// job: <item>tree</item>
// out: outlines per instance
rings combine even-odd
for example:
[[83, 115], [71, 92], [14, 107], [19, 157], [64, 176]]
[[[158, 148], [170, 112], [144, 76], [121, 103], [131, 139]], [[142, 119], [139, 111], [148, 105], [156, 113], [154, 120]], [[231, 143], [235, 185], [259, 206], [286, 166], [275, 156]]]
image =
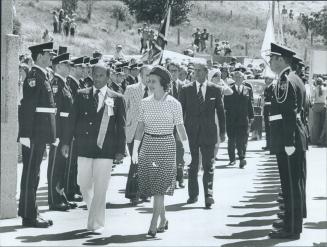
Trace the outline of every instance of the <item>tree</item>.
[[317, 12], [311, 12], [310, 16], [303, 14], [301, 16], [301, 22], [304, 26], [307, 32], [310, 30], [312, 33], [312, 35], [321, 35], [324, 39], [325, 44], [327, 44], [327, 7], [326, 5], [323, 9]]
[[[135, 15], [137, 21], [144, 21], [152, 23], [159, 23], [163, 17], [167, 0], [155, 0], [157, 1], [149, 0], [122, 0], [128, 7], [131, 14]], [[187, 20], [187, 16], [191, 8], [190, 0], [176, 0], [172, 2], [171, 15], [171, 25], [177, 25]]]
[[91, 19], [93, 4], [93, 0], [87, 0], [87, 20], [90, 21]]
[[74, 12], [75, 12], [77, 8], [78, 0], [62, 0], [62, 8], [65, 12], [65, 13], [70, 15]]

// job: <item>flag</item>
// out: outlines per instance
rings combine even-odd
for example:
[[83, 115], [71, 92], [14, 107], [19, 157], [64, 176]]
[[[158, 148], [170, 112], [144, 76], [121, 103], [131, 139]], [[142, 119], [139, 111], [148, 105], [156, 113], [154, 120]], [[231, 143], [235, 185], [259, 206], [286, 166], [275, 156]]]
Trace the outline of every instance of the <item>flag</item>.
[[165, 9], [166, 9], [164, 17], [161, 22], [159, 27], [157, 36], [153, 43], [152, 48], [143, 55], [141, 59], [144, 62], [150, 64], [161, 64], [161, 62], [163, 54], [164, 49], [167, 43], [166, 35], [168, 35], [168, 30], [170, 25], [171, 9], [171, 4], [172, 0], [168, 0]]
[[272, 72], [269, 65], [270, 57], [269, 55], [271, 50], [271, 43], [274, 42], [275, 42], [274, 25], [273, 23], [272, 14], [270, 14], [267, 24], [267, 25], [263, 42], [261, 49], [261, 57], [262, 57], [266, 64], [265, 70], [264, 71], [264, 75], [269, 76], [267, 75], [274, 77], [274, 72]]

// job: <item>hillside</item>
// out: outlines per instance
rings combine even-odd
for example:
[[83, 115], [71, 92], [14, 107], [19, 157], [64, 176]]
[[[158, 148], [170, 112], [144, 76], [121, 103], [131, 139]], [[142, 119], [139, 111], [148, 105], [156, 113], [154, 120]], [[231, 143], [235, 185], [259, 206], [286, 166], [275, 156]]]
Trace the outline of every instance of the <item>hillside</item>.
[[[248, 41], [248, 55], [252, 57], [259, 56], [268, 14], [269, 5], [269, 1], [192, 1], [192, 10], [189, 16], [190, 21], [179, 26], [170, 28], [168, 40], [168, 49], [175, 51], [180, 52], [189, 47], [192, 41], [191, 36], [196, 27], [205, 28], [213, 35], [221, 40], [229, 40], [233, 51], [234, 56], [245, 55], [244, 45]], [[90, 23], [84, 23], [83, 20], [86, 16], [86, 3], [79, 0], [77, 12], [78, 18], [77, 36], [74, 38], [66, 38], [61, 35], [56, 34], [52, 34], [56, 45], [60, 44], [69, 46], [69, 51], [76, 56], [81, 55], [90, 55], [94, 50], [98, 49], [102, 51], [106, 54], [113, 54], [116, 43], [120, 43], [124, 46], [125, 54], [138, 54], [140, 43], [137, 33], [137, 28], [141, 27], [142, 23], [137, 23], [131, 16], [127, 21], [118, 23], [118, 29], [116, 29], [116, 21], [112, 16], [113, 10], [122, 5], [120, 1], [94, 1], [92, 16]], [[27, 52], [27, 47], [36, 42], [41, 42], [41, 38], [45, 28], [52, 32], [52, 11], [60, 9], [62, 0], [16, 0], [16, 9], [17, 17], [21, 24], [21, 53]], [[303, 38], [303, 28], [295, 21], [286, 28], [289, 30], [296, 30], [300, 39], [289, 34], [285, 34], [286, 39], [289, 46], [294, 48], [299, 54], [303, 56], [305, 47], [310, 45], [309, 40]], [[320, 1], [283, 1], [282, 4], [288, 8], [294, 10], [296, 17], [300, 12], [307, 13], [321, 9], [326, 2]], [[180, 40], [181, 44], [177, 46], [177, 30], [180, 29]], [[320, 40], [316, 39], [314, 44], [320, 44]], [[230, 17], [232, 10], [232, 19]]]

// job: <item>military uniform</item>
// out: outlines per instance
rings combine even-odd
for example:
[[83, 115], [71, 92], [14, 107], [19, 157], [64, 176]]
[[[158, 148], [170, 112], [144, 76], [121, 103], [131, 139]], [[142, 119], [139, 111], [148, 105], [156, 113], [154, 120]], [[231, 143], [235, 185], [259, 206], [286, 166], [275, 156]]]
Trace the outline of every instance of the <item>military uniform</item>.
[[[79, 187], [77, 183], [77, 147], [76, 147], [74, 138], [73, 138], [70, 143], [70, 153], [68, 159], [68, 163], [66, 167], [65, 173], [64, 186], [64, 190], [67, 196], [68, 200], [75, 201], [82, 201], [81, 195]], [[74, 101], [80, 88], [79, 82], [78, 81], [74, 76], [70, 75], [66, 78], [67, 85]], [[75, 66], [83, 62], [83, 57], [81, 57], [74, 60], [72, 60], [73, 66]]]
[[[302, 231], [303, 215], [303, 209], [305, 194], [303, 180], [303, 167], [305, 162], [305, 158], [307, 146], [307, 134], [301, 116], [305, 107], [305, 90], [300, 85], [300, 78], [292, 72], [289, 66], [280, 72], [271, 102], [270, 122], [271, 140], [271, 152], [276, 154], [280, 177], [283, 197], [285, 208], [285, 216], [281, 230], [270, 233], [270, 238], [293, 238], [298, 239]], [[292, 57], [295, 53], [288, 49], [272, 43], [271, 47], [272, 55]], [[295, 147], [295, 152], [289, 155], [285, 152], [291, 147]]]
[[[58, 146], [51, 145], [50, 148], [48, 164], [48, 171], [47, 175], [48, 179], [48, 201], [50, 210], [57, 210], [64, 211], [70, 208], [65, 195], [64, 190], [64, 183], [65, 171], [68, 160], [62, 155], [61, 150], [62, 144], [61, 140], [63, 131], [67, 124], [68, 115], [73, 102], [72, 96], [66, 84], [66, 80], [59, 74], [55, 73], [54, 78], [51, 82], [51, 85], [57, 110], [56, 121], [56, 127], [57, 137], [59, 138], [60, 142]], [[69, 53], [65, 53], [58, 56], [53, 59], [51, 63], [56, 64], [69, 61]]]
[[266, 145], [265, 149], [270, 149], [270, 130], [269, 117], [271, 105], [271, 100], [273, 93], [274, 87], [274, 85], [275, 84], [271, 83], [265, 88], [264, 93], [264, 104], [263, 111], [265, 128], [266, 136]]
[[[38, 210], [36, 202], [36, 193], [39, 182], [40, 167], [46, 144], [50, 144], [56, 142], [56, 122], [55, 118], [56, 110], [52, 90], [48, 78], [48, 74], [45, 68], [34, 65], [31, 69], [26, 78], [23, 85], [23, 95], [19, 115], [19, 123], [20, 129], [19, 138], [30, 138], [30, 147], [22, 146], [23, 164], [23, 170], [21, 180], [21, 186], [19, 202], [19, 208], [18, 215], [23, 218], [23, 225], [37, 227], [47, 227], [49, 223], [45, 223], [43, 226], [39, 226], [37, 221], [38, 217]], [[33, 52], [50, 51], [53, 47], [53, 43], [51, 42], [28, 48]]]

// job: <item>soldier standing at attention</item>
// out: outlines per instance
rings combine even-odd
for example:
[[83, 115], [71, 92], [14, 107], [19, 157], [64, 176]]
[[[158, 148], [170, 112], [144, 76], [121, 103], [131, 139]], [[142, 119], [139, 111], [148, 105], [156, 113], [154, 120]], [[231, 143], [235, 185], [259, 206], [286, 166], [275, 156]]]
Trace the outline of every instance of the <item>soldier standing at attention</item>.
[[56, 122], [55, 117], [56, 111], [54, 99], [46, 69], [51, 63], [51, 59], [53, 52], [53, 43], [49, 42], [29, 47], [35, 64], [31, 69], [24, 82], [23, 89], [23, 97], [21, 102], [19, 122], [20, 128], [19, 142], [22, 144], [23, 170], [21, 180], [21, 185], [18, 214], [22, 219], [22, 225], [28, 227], [46, 228], [52, 225], [52, 221], [42, 219], [39, 214], [36, 202], [36, 193], [39, 182], [40, 167], [45, 149], [47, 144], [58, 145], [59, 141], [56, 137]]
[[293, 58], [294, 52], [287, 48], [271, 43], [271, 55], [270, 64], [272, 71], [278, 74], [278, 79], [271, 102], [270, 124], [271, 132], [271, 150], [277, 157], [277, 162], [279, 170], [283, 197], [285, 208], [285, 213], [282, 222], [277, 222], [273, 225], [278, 228], [270, 233], [269, 237], [275, 239], [299, 239], [302, 231], [303, 215], [303, 201], [305, 197], [304, 184], [301, 183], [303, 174], [303, 167], [306, 159], [307, 137], [305, 127], [300, 116], [305, 108], [305, 90], [299, 86], [301, 82], [299, 77], [292, 72], [290, 67]]
[[64, 192], [64, 184], [65, 170], [67, 163], [67, 161], [60, 151], [62, 144], [62, 134], [66, 124], [73, 101], [72, 96], [66, 84], [66, 78], [69, 74], [70, 69], [69, 58], [69, 53], [65, 53], [52, 58], [52, 66], [55, 73], [54, 78], [51, 82], [52, 92], [53, 92], [57, 110], [56, 121], [56, 133], [60, 141], [58, 147], [53, 145], [50, 146], [50, 150], [48, 164], [48, 171], [47, 175], [48, 181], [48, 202], [50, 210], [61, 211], [66, 211], [70, 209], [78, 207], [75, 203], [69, 203]]
[[270, 150], [270, 133], [269, 116], [271, 104], [271, 100], [274, 88], [273, 79], [273, 78], [266, 77], [265, 79], [266, 87], [264, 90], [264, 103], [263, 112], [265, 128], [266, 136], [266, 146], [261, 149], [265, 150]]

